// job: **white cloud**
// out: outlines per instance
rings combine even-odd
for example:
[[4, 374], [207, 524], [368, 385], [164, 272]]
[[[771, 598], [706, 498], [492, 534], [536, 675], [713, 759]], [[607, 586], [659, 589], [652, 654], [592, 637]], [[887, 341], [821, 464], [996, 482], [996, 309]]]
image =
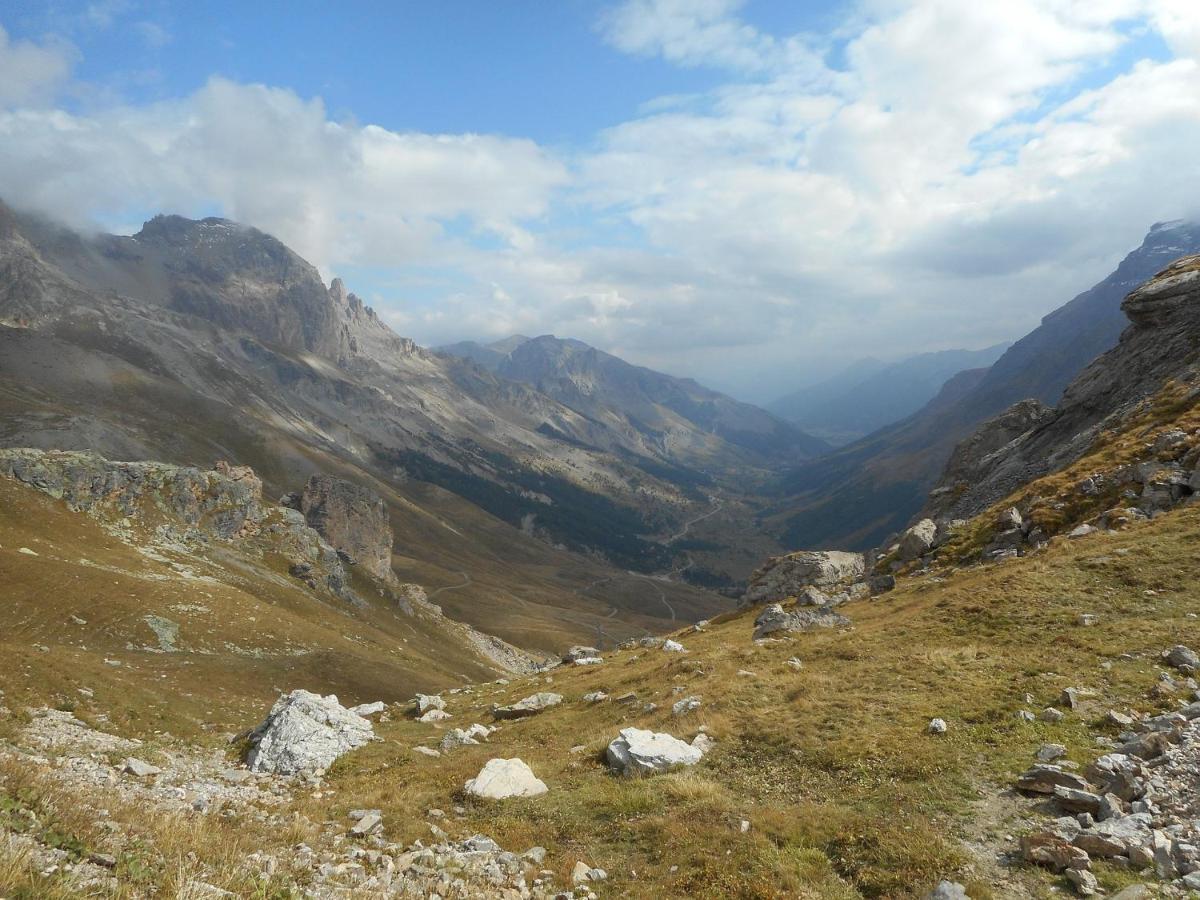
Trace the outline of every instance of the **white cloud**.
[[289, 91], [216, 79], [183, 100], [140, 107], [120, 107], [84, 117], [57, 111], [21, 111], [0, 115], [0, 195], [17, 205], [39, 208], [72, 220], [130, 209], [197, 211], [216, 205], [230, 216], [273, 232], [318, 265], [352, 263], [397, 265], [433, 262], [454, 248], [445, 223], [464, 218], [470, 227], [495, 235], [510, 234], [517, 220], [541, 215], [566, 174], [563, 166], [530, 141], [489, 136], [398, 133], [377, 127], [330, 121], [320, 100], [304, 101]]
[[77, 56], [75, 48], [64, 40], [48, 39], [41, 43], [27, 40], [12, 41], [4, 28], [0, 25], [0, 109], [42, 103], [49, 100], [68, 78]]
[[[835, 34], [768, 34], [740, 19], [737, 0], [627, 0], [601, 17], [599, 34], [623, 52], [723, 70], [726, 83], [706, 94], [659, 98], [575, 151], [552, 152], [520, 137], [402, 132], [330, 118], [322, 103], [279, 89], [215, 79], [193, 95], [154, 105], [109, 107], [86, 115], [29, 107], [0, 113], [0, 197], [67, 215], [126, 219], [136, 210], [196, 212], [213, 208], [273, 232], [328, 270], [368, 264], [391, 273], [395, 289], [372, 285], [389, 320], [426, 342], [551, 331], [588, 340], [638, 361], [762, 397], [800, 373], [866, 355], [891, 356], [955, 346], [982, 346], [1018, 336], [1046, 312], [1104, 275], [1154, 220], [1196, 213], [1200, 187], [1200, 5], [1190, 0], [1009, 0], [1005, 4], [933, 0], [860, 0]], [[1171, 57], [1132, 60], [1128, 53], [1145, 31], [1160, 36]], [[24, 78], [26, 96], [45, 98], [70, 72]], [[437, 304], [409, 302], [408, 292], [445, 295]], [[0, 42], [0, 75], [13, 45]]]

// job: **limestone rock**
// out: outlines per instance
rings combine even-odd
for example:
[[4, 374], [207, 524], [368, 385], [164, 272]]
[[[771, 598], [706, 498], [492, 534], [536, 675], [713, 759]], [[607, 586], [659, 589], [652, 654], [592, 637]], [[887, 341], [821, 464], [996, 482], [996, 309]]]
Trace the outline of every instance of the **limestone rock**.
[[537, 778], [528, 765], [518, 758], [508, 759], [493, 758], [487, 762], [478, 775], [465, 783], [464, 789], [468, 794], [485, 799], [499, 800], [515, 797], [528, 797], [537, 796], [547, 793], [548, 789], [544, 782]]
[[838, 551], [798, 551], [784, 556], [771, 558], [751, 576], [748, 587], [740, 602], [744, 605], [777, 602], [798, 596], [805, 587], [812, 587], [827, 592], [845, 590], [862, 583], [866, 573], [865, 560], [863, 554]]
[[906, 530], [902, 535], [899, 542], [897, 556], [902, 561], [910, 561], [918, 558], [933, 548], [937, 534], [937, 524], [931, 519], [925, 518]]
[[539, 692], [509, 706], [501, 707], [494, 707], [492, 711], [493, 716], [498, 719], [517, 719], [533, 716], [561, 703], [563, 699], [561, 695], [549, 692]]
[[281, 774], [295, 774], [326, 769], [340, 756], [373, 740], [373, 729], [370, 721], [341, 706], [335, 695], [322, 696], [299, 688], [280, 697], [264, 721], [250, 736], [251, 748], [246, 759], [251, 771]]
[[315, 530], [335, 549], [376, 577], [392, 583], [397, 581], [391, 562], [393, 536], [385, 503], [381, 497], [365, 486], [323, 474], [313, 474], [299, 497], [299, 509], [309, 526]]
[[960, 883], [943, 880], [936, 885], [934, 889], [925, 896], [924, 900], [971, 900], [966, 891], [965, 887]]
[[755, 620], [754, 640], [779, 632], [794, 632], [811, 630], [815, 628], [845, 627], [851, 624], [849, 619], [828, 607], [793, 609], [786, 612], [780, 604], [772, 604], [764, 609]]
[[619, 736], [608, 745], [606, 756], [609, 765], [617, 772], [627, 775], [645, 775], [665, 771], [680, 766], [689, 766], [697, 763], [704, 757], [701, 750], [665, 733], [658, 733], [632, 727], [621, 729]]

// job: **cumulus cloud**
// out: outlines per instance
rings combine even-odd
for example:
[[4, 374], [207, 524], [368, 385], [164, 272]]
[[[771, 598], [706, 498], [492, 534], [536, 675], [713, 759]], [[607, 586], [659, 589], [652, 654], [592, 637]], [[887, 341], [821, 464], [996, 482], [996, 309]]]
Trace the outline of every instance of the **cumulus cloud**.
[[565, 181], [565, 168], [529, 140], [473, 135], [437, 135], [393, 132], [376, 126], [330, 121], [320, 100], [304, 100], [288, 90], [240, 84], [217, 78], [182, 100], [139, 107], [117, 107], [83, 117], [56, 110], [16, 110], [0, 115], [0, 194], [16, 205], [37, 208], [74, 221], [122, 210], [161, 209], [195, 212], [216, 206], [227, 215], [274, 232], [309, 259], [325, 267], [343, 263], [399, 265], [436, 262], [452, 243], [444, 224], [462, 217], [487, 234], [512, 235], [515, 221], [542, 215], [555, 188]]
[[4, 28], [0, 25], [0, 109], [23, 105], [37, 104], [49, 100], [68, 78], [77, 56], [75, 48], [64, 40], [51, 38], [40, 43], [26, 40], [12, 41]]
[[[389, 273], [373, 300], [398, 327], [427, 342], [550, 331], [581, 338], [639, 361], [761, 399], [797, 378], [868, 354], [884, 357], [1016, 338], [1048, 311], [1104, 275], [1154, 221], [1195, 213], [1200, 204], [1200, 5], [1188, 0], [1011, 0], [1003, 4], [932, 0], [861, 0], [831, 34], [771, 34], [746, 22], [738, 0], [624, 0], [599, 17], [597, 34], [622, 52], [721, 71], [725, 83], [701, 95], [659, 98], [579, 147], [553, 151], [518, 137], [404, 132], [331, 118], [322, 103], [281, 88], [214, 79], [194, 94], [148, 106], [117, 105], [83, 114], [38, 105], [70, 74], [70, 56], [53, 44], [0, 43], [0, 150], [0, 196], [69, 217], [121, 217], [143, 210], [220, 211], [275, 233], [329, 272], [364, 265]], [[406, 291], [418, 288], [438, 302], [411, 303]]]

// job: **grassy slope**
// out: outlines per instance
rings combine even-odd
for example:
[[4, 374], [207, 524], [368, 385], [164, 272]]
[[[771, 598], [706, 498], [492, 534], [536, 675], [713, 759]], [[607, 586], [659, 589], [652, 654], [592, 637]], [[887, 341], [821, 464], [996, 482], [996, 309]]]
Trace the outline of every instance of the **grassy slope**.
[[[491, 756], [521, 756], [552, 789], [548, 797], [501, 806], [470, 803], [461, 832], [485, 831], [507, 846], [546, 845], [553, 865], [565, 876], [578, 858], [609, 869], [613, 895], [648, 896], [895, 896], [926, 889], [940, 877], [957, 873], [977, 890], [972, 896], [1037, 896], [1052, 884], [1045, 874], [1023, 869], [1003, 886], [989, 861], [1023, 825], [1008, 818], [1031, 811], [1033, 803], [1000, 796], [1043, 741], [1062, 741], [1081, 764], [1094, 757], [1093, 735], [1109, 707], [1150, 709], [1158, 651], [1195, 634], [1200, 509], [1188, 508], [1121, 534], [1055, 544], [1040, 556], [959, 572], [942, 583], [913, 578], [880, 600], [850, 604], [853, 631], [812, 633], [760, 648], [751, 643], [751, 614], [735, 615], [704, 632], [680, 637], [691, 652], [683, 657], [650, 650], [622, 651], [601, 667], [555, 672], [551, 679], [528, 679], [450, 700], [455, 725], [488, 720], [489, 703], [514, 700], [540, 688], [564, 693], [567, 703], [537, 718], [505, 725], [488, 746], [469, 747], [432, 761], [403, 748], [438, 740], [436, 729], [410, 721], [383, 726], [385, 741], [349, 758], [334, 771], [341, 806], [382, 806], [395, 837], [417, 838], [426, 827], [411, 811], [450, 805], [462, 783]], [[602, 748], [625, 724], [669, 731], [688, 739], [705, 723], [721, 743], [696, 769], [637, 782], [613, 778], [601, 763]], [[1020, 723], [1015, 712], [1051, 705], [1066, 686], [1088, 687], [1099, 693], [1059, 725]], [[588, 707], [580, 696], [598, 688], [617, 695], [631, 689], [660, 708], [651, 714], [610, 703]], [[683, 720], [670, 716], [671, 702], [692, 693], [704, 698], [703, 710]], [[940, 739], [924, 732], [933, 715], [948, 719], [950, 732]], [[1115, 887], [1130, 876], [1097, 864], [1102, 883]], [[977, 859], [963, 849], [960, 837], [992, 849]], [[1084, 611], [1100, 615], [1100, 625], [1080, 628], [1076, 617]], [[785, 664], [795, 654], [805, 661], [798, 673]], [[743, 817], [754, 824], [744, 835], [737, 826]]]
[[[107, 534], [95, 521], [14, 482], [0, 479], [0, 582], [3, 586], [5, 627], [0, 632], [0, 684], [11, 707], [42, 702], [107, 712], [117, 730], [141, 736], [159, 729], [185, 735], [239, 730], [260, 716], [280, 691], [298, 687], [337, 692], [344, 702], [392, 700], [478, 678], [494, 677], [494, 671], [441, 627], [421, 617], [408, 617], [377, 595], [367, 609], [353, 609], [332, 599], [327, 604], [286, 576], [283, 560], [253, 560], [215, 543], [206, 557], [174, 556], [201, 578], [187, 578], [166, 562], [147, 557]], [[154, 652], [158, 641], [143, 617], [157, 614], [180, 624], [179, 653]], [[94, 690], [94, 702], [80, 697], [79, 687]], [[368, 598], [375, 589], [362, 582], [355, 585]]]

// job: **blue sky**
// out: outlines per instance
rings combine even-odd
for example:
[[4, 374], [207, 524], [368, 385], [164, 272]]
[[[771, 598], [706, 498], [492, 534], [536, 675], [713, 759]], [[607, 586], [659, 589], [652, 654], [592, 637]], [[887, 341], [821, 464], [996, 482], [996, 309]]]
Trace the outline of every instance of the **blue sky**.
[[0, 2], [0, 197], [80, 223], [127, 231], [156, 211], [226, 215], [272, 232], [376, 306], [397, 330], [427, 344], [545, 331], [577, 337], [639, 362], [763, 401], [865, 355], [883, 358], [1011, 340], [1110, 270], [1154, 222], [1200, 211], [1200, 5], [1190, 0], [1024, 0], [969, 5], [956, 0], [745, 0], [443, 0], [437, 3], [288, 4], [286, 13], [254, 3], [118, 0], [36, 3]]

